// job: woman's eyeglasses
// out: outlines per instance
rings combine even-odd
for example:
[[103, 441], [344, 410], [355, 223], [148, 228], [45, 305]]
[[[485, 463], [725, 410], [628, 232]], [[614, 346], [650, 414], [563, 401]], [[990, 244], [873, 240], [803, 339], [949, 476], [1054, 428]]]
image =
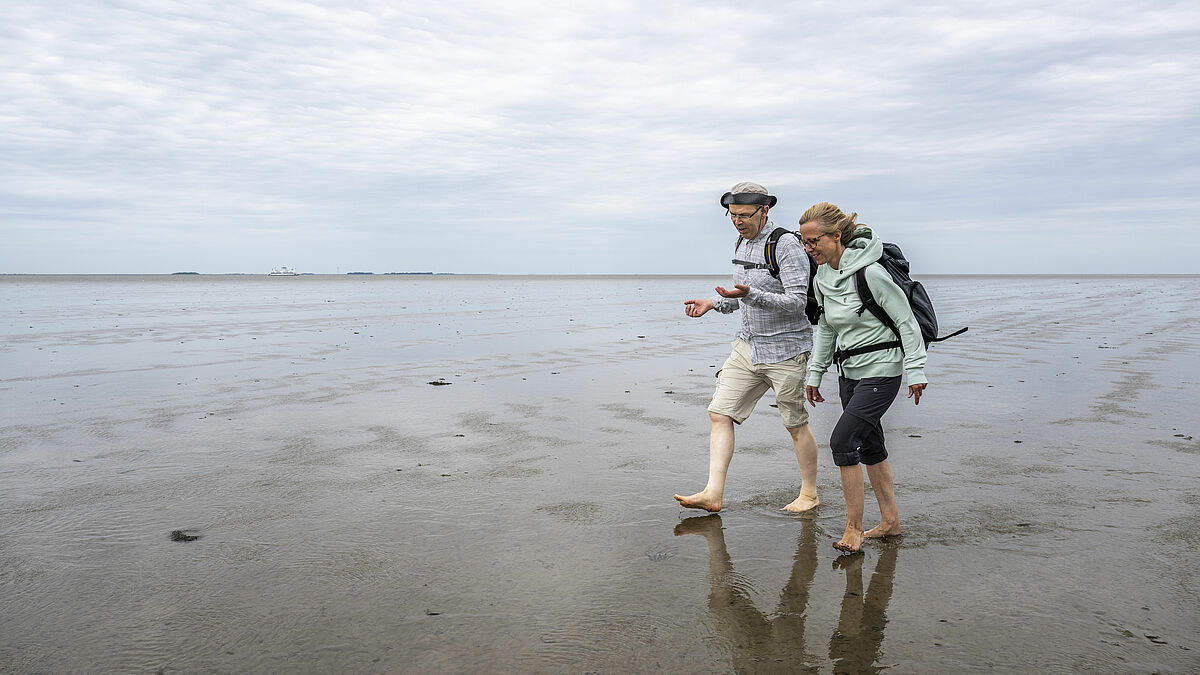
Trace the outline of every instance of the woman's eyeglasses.
[[800, 240], [805, 249], [811, 249], [815, 248], [817, 243], [821, 238], [831, 234], [837, 234], [832, 232], [827, 232], [820, 235], [812, 239], [807, 239], [801, 238]]

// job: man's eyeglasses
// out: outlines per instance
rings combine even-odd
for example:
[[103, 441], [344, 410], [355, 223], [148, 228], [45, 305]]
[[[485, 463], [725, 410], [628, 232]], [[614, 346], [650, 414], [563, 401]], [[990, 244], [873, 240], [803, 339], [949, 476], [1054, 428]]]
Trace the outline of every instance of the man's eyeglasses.
[[800, 240], [805, 249], [811, 249], [815, 248], [817, 243], [821, 238], [831, 234], [838, 234], [833, 232], [826, 232], [812, 239], [807, 239], [801, 238]]
[[740, 214], [732, 213], [727, 209], [726, 213], [733, 221], [739, 220], [746, 221], [756, 216], [763, 207], [761, 205], [753, 209], [755, 210], [748, 214]]

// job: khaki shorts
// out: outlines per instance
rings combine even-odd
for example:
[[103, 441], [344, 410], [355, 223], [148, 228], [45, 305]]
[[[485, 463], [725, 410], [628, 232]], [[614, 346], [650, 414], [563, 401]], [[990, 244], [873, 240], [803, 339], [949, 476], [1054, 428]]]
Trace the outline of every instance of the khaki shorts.
[[809, 416], [805, 404], [805, 382], [808, 352], [773, 364], [753, 364], [750, 346], [746, 341], [739, 338], [732, 343], [733, 351], [717, 375], [717, 385], [708, 411], [728, 416], [739, 424], [749, 417], [757, 403], [768, 389], [774, 389], [779, 410], [785, 427], [794, 428], [808, 424]]

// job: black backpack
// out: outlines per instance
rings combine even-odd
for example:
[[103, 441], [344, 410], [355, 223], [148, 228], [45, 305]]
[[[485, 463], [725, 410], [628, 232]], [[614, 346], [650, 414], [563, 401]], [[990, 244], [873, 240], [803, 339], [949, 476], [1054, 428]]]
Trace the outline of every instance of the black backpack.
[[[776, 256], [776, 246], [779, 239], [786, 234], [791, 234], [800, 239], [799, 234], [781, 227], [776, 227], [770, 234], [765, 246], [764, 253], [766, 264], [760, 264], [734, 259], [732, 263], [740, 265], [747, 269], [765, 269], [777, 280], [780, 272]], [[817, 324], [823, 309], [814, 294], [813, 281], [816, 273], [817, 265], [811, 255], [805, 251], [809, 265], [809, 276], [807, 290], [807, 298], [805, 313], [811, 324]], [[744, 240], [739, 237], [738, 246]]]
[[[909, 277], [909, 264], [897, 244], [884, 242], [882, 255], [878, 261], [904, 293], [920, 328], [921, 334], [926, 347], [932, 342], [939, 342], [966, 332], [969, 327], [964, 327], [948, 335], [938, 337], [938, 325], [932, 302], [922, 284]], [[849, 356], [898, 347], [902, 348], [899, 330], [891, 318], [876, 301], [868, 285], [864, 266], [855, 272], [856, 289], [863, 306], [856, 311], [860, 316], [864, 310], [869, 311], [897, 336], [897, 340], [846, 350], [836, 350], [834, 358], [836, 364]]]

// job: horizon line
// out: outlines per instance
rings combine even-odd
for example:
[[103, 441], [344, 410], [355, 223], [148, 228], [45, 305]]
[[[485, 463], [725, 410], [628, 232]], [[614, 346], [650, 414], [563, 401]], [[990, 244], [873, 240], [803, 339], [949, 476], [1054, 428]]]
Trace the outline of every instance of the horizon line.
[[[369, 271], [340, 273], [314, 272], [303, 272], [287, 275], [274, 275], [264, 272], [180, 272], [0, 272], [0, 277], [39, 276], [117, 277], [122, 276], [170, 276], [189, 277], [193, 276], [304, 277], [343, 277], [347, 276], [402, 277], [456, 276], [469, 277], [492, 276], [523, 277], [535, 276], [556, 277], [727, 277], [728, 272], [662, 273], [641, 273], [633, 272], [611, 273], [507, 272], [376, 272]], [[918, 277], [959, 276], [964, 277], [1192, 277], [1198, 277], [1200, 273], [1139, 273], [1135, 272], [1121, 273], [1063, 272], [1056, 273], [1039, 272], [939, 272], [935, 273], [914, 273]]]

